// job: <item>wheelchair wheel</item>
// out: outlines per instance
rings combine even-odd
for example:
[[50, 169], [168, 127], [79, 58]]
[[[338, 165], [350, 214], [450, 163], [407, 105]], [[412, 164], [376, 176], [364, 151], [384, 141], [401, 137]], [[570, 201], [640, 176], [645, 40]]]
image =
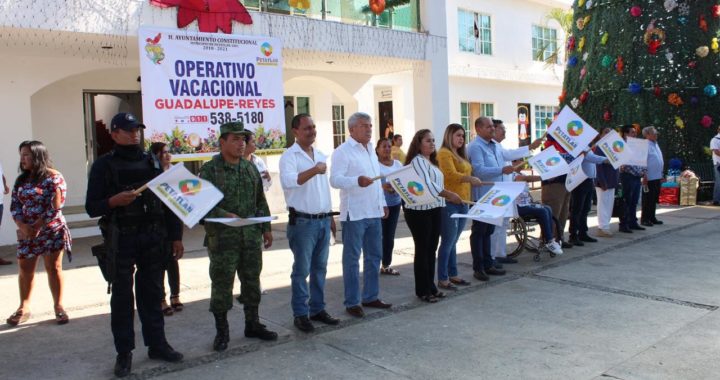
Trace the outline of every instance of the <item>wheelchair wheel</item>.
[[526, 245], [527, 239], [527, 226], [522, 218], [517, 217], [511, 219], [509, 224], [508, 233], [509, 236], [514, 236], [516, 240], [517, 245], [513, 251], [507, 253], [507, 257], [514, 258], [521, 254]]
[[533, 261], [538, 262], [540, 262], [541, 258], [540, 253], [536, 253], [533, 257]]

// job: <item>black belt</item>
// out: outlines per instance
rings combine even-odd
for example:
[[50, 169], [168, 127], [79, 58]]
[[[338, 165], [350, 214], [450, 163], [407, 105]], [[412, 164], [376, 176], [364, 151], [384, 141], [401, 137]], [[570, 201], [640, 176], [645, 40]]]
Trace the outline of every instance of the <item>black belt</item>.
[[321, 213], [315, 214], [310, 214], [306, 213], [298, 212], [291, 208], [290, 211], [290, 215], [296, 217], [304, 218], [309, 219], [323, 219], [327, 217], [330, 217], [341, 214], [338, 212]]

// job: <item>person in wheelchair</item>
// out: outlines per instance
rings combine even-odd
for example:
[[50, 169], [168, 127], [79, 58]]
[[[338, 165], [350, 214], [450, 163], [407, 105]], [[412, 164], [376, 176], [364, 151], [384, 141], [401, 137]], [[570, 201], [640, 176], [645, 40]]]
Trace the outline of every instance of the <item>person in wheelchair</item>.
[[[550, 206], [535, 202], [529, 192], [529, 187], [526, 183], [525, 189], [516, 199], [517, 212], [520, 217], [526, 220], [530, 218], [536, 219], [541, 228], [543, 240], [544, 248], [554, 254], [559, 255], [563, 254], [562, 248], [558, 242], [559, 236], [554, 236], [553, 231], [553, 215]], [[535, 182], [541, 180], [540, 176], [529, 175], [525, 175], [517, 173], [513, 173], [513, 181], [522, 182]], [[517, 166], [523, 160], [516, 160], [512, 162], [513, 166]]]

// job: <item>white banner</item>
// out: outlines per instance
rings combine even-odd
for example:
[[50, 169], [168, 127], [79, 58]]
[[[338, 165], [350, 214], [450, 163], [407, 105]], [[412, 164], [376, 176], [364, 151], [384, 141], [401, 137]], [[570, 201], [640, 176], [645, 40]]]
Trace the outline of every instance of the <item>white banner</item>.
[[552, 178], [568, 173], [569, 167], [564, 158], [562, 158], [554, 146], [551, 146], [540, 153], [530, 158], [529, 162], [533, 169], [538, 172], [543, 181]]
[[194, 226], [223, 198], [223, 194], [208, 181], [196, 177], [185, 168], [180, 162], [152, 180], [146, 186], [190, 228]]
[[577, 187], [577, 186], [588, 178], [586, 174], [582, 169], [582, 163], [584, 160], [584, 155], [582, 155], [573, 160], [569, 165], [569, 171], [566, 177], [565, 186], [568, 192], [570, 192]]
[[648, 140], [644, 139], [635, 138], [627, 137], [626, 143], [628, 152], [630, 156], [626, 164], [647, 167], [647, 162], [649, 146]]
[[209, 156], [218, 151], [219, 126], [225, 122], [242, 121], [247, 129], [255, 131], [257, 150], [285, 148], [285, 117], [283, 99], [283, 82], [281, 42], [278, 38], [194, 32], [185, 30], [141, 27], [138, 32], [140, 55], [143, 121], [147, 128], [145, 132], [145, 146], [153, 142], [166, 142], [174, 156], [181, 158]]
[[220, 223], [228, 226], [235, 227], [239, 227], [257, 224], [270, 222], [277, 219], [277, 216], [268, 216], [266, 217], [238, 218], [206, 218], [205, 221], [207, 223]]
[[402, 198], [406, 205], [411, 205], [416, 206], [433, 203], [439, 200], [428, 191], [428, 186], [418, 173], [417, 174], [412, 165], [408, 165], [394, 172], [388, 174], [385, 179]]
[[591, 142], [599, 133], [594, 129], [581, 118], [569, 107], [565, 106], [547, 130], [547, 134], [552, 137], [569, 153], [575, 157], [578, 157], [580, 153], [586, 150]]
[[468, 212], [468, 214], [454, 214], [450, 216], [453, 218], [467, 218], [499, 226], [503, 225], [505, 216], [510, 208], [515, 208], [514, 200], [524, 191], [526, 184], [518, 182], [498, 182], [489, 191], [482, 196]]
[[617, 170], [622, 165], [627, 163], [630, 157], [625, 141], [622, 138], [617, 132], [613, 130], [597, 142], [596, 146], [601, 149], [606, 156], [611, 165]]

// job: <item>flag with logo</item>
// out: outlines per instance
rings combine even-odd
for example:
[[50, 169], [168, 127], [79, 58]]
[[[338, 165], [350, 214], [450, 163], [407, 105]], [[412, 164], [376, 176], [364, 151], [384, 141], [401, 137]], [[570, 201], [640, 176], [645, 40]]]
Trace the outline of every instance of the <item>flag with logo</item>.
[[644, 139], [635, 138], [627, 137], [626, 143], [628, 152], [630, 156], [629, 160], [627, 162], [628, 165], [633, 165], [645, 167], [647, 166], [647, 162], [649, 146], [648, 140]]
[[524, 191], [526, 184], [523, 182], [498, 182], [486, 193], [482, 196], [468, 212], [467, 214], [454, 214], [450, 216], [453, 218], [467, 218], [495, 225], [502, 226], [508, 210], [515, 207], [514, 202], [517, 197]]
[[567, 163], [554, 146], [550, 146], [538, 154], [530, 158], [529, 162], [533, 169], [538, 172], [543, 181], [562, 175], [567, 174], [569, 170], [569, 167]]
[[153, 179], [147, 185], [152, 192], [190, 228], [196, 225], [223, 197], [223, 193], [208, 181], [199, 178], [188, 171], [183, 164], [177, 164]]
[[411, 164], [387, 175], [386, 180], [400, 196], [407, 205], [418, 206], [438, 202], [437, 198], [431, 194], [425, 181], [416, 171]]
[[550, 136], [568, 152], [576, 158], [588, 147], [590, 143], [599, 133], [594, 129], [581, 118], [569, 107], [565, 106], [558, 115], [557, 117], [548, 128], [547, 133]]
[[565, 186], [568, 192], [570, 192], [577, 187], [577, 186], [588, 178], [587, 174], [582, 169], [582, 163], [584, 159], [584, 156], [579, 156], [569, 164], [569, 170], [566, 177]]
[[622, 165], [627, 164], [631, 157], [626, 143], [618, 133], [614, 130], [598, 141], [596, 145], [606, 156], [611, 165], [617, 170]]

